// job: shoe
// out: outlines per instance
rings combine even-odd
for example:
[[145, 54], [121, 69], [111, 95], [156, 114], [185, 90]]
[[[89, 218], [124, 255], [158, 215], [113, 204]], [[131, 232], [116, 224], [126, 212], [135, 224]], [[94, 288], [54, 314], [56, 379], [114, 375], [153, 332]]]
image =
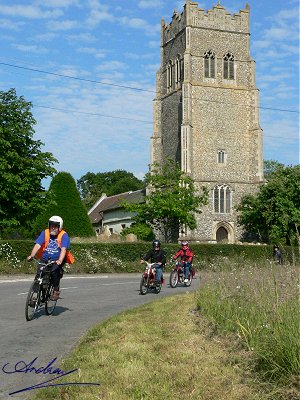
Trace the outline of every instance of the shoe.
[[188, 283], [189, 281], [186, 277], [184, 280], [184, 283]]
[[60, 291], [58, 290], [54, 290], [52, 294], [50, 299], [53, 301], [57, 301], [59, 299]]

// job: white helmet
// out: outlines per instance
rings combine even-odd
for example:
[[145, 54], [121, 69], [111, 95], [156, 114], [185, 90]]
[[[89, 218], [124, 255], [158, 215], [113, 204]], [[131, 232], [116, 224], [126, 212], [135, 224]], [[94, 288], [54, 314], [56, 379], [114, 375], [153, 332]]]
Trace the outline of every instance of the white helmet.
[[49, 219], [48, 224], [48, 228], [50, 228], [50, 224], [55, 225], [57, 225], [59, 227], [59, 231], [61, 231], [63, 227], [63, 219], [59, 216], [53, 216]]

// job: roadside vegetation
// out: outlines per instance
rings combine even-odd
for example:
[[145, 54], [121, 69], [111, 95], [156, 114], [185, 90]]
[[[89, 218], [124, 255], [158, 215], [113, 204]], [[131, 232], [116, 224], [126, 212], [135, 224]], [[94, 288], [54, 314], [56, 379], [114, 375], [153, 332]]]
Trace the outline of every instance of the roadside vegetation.
[[[299, 400], [299, 268], [291, 265], [276, 265], [271, 261], [268, 266], [251, 268], [251, 264], [233, 268], [231, 261], [223, 259], [221, 268], [219, 263], [205, 270], [201, 270], [193, 284], [201, 283], [196, 292], [162, 299], [120, 314], [96, 326], [85, 335], [71, 355], [62, 362], [61, 367], [65, 372], [77, 368], [77, 372], [69, 376], [64, 382], [100, 383], [100, 386], [64, 386], [40, 390], [34, 399], [67, 400], [88, 400], [93, 399], [110, 400], [155, 399], [234, 400]], [[162, 290], [170, 290], [165, 286]]]

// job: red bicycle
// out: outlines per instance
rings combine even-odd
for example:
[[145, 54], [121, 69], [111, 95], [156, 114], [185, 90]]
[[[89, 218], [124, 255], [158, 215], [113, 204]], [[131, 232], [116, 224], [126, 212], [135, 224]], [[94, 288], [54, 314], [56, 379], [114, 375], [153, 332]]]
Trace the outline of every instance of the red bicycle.
[[156, 269], [155, 267], [156, 263], [148, 263], [147, 261], [143, 261], [146, 263], [145, 271], [143, 273], [142, 278], [140, 284], [140, 295], [144, 295], [149, 292], [148, 291], [152, 290], [158, 294], [161, 290], [162, 285], [164, 282], [163, 275], [159, 283], [155, 282], [156, 274]]
[[190, 286], [195, 275], [195, 270], [192, 265], [189, 270], [188, 280], [189, 281], [185, 282], [184, 272], [184, 268], [185, 262], [176, 261], [175, 266], [174, 265], [172, 272], [171, 270], [169, 281], [170, 287], [175, 288], [176, 288], [179, 283], [184, 285], [188, 287], [189, 286]]

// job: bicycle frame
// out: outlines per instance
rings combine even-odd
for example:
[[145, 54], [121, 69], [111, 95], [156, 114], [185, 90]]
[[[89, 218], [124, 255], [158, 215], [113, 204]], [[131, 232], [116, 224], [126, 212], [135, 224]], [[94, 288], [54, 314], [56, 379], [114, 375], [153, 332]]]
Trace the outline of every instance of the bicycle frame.
[[47, 315], [51, 315], [53, 312], [56, 304], [56, 300], [50, 299], [52, 287], [51, 276], [51, 266], [56, 262], [54, 261], [44, 263], [34, 258], [32, 259], [39, 265], [39, 269], [29, 290], [26, 301], [25, 310], [25, 315], [27, 320], [30, 321], [41, 306], [45, 305], [45, 310]]

